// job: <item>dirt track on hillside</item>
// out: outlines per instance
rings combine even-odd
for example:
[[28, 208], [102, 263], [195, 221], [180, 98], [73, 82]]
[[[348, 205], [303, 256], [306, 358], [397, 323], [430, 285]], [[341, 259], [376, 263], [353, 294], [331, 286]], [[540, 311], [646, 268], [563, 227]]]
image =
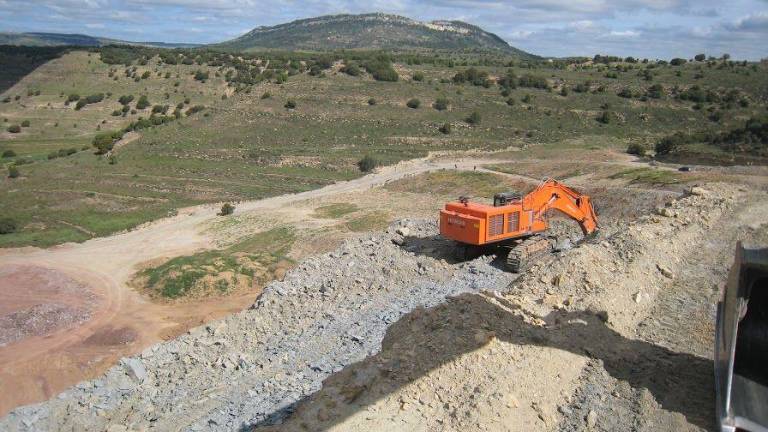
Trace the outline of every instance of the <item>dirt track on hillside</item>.
[[[215, 241], [207, 227], [216, 217], [219, 205], [204, 205], [179, 210], [178, 215], [144, 225], [134, 230], [103, 238], [92, 239], [81, 244], [67, 244], [46, 249], [26, 248], [0, 250], [0, 270], [10, 271], [23, 265], [30, 276], [35, 272], [56, 274], [80, 284], [99, 298], [98, 307], [92, 308], [88, 320], [79, 325], [50, 331], [42, 335], [32, 335], [0, 348], [0, 386], [20, 390], [0, 393], [0, 416], [17, 406], [44, 400], [79, 381], [99, 375], [121, 357], [137, 352], [154, 343], [180, 334], [190, 328], [240, 310], [251, 304], [258, 291], [223, 297], [214, 301], [199, 301], [168, 304], [153, 303], [129, 287], [128, 283], [139, 266], [150, 261], [165, 259], [215, 247]], [[310, 191], [237, 204], [237, 214], [279, 211], [281, 219], [291, 220], [292, 205], [301, 201], [322, 199], [366, 190], [401, 178], [439, 169], [472, 169], [480, 164], [499, 161], [483, 159], [435, 160], [424, 158], [383, 168], [373, 174]], [[10, 311], [26, 311], [29, 305], [11, 300], [3, 305]], [[35, 286], [22, 286], [7, 280], [18, 289], [35, 291]], [[298, 221], [306, 217], [306, 212], [296, 212], [293, 218]], [[86, 303], [87, 295], [80, 300]]]

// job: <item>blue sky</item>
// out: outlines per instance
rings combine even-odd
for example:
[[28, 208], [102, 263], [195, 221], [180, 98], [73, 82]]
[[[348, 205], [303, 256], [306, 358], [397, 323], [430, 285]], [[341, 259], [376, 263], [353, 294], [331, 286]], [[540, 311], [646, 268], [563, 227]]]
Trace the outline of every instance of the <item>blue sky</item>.
[[735, 58], [756, 60], [768, 56], [768, 0], [409, 0], [370, 0], [366, 2], [347, 0], [66, 0], [0, 0], [0, 31], [40, 31], [82, 33], [128, 40], [207, 43], [231, 39], [257, 26], [277, 24], [297, 19], [328, 14], [378, 12], [394, 13], [420, 20], [457, 19], [477, 25], [497, 34], [514, 46], [542, 56], [557, 56], [607, 54], [654, 58], [690, 57], [700, 52], [718, 56], [727, 52]]

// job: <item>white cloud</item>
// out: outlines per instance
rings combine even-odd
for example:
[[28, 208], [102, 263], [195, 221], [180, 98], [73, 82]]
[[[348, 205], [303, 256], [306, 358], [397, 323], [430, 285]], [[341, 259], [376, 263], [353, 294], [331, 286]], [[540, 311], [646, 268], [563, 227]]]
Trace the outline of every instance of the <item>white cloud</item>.
[[631, 30], [625, 30], [623, 31], [610, 31], [609, 35], [614, 37], [625, 38], [632, 38], [640, 36], [640, 32]]

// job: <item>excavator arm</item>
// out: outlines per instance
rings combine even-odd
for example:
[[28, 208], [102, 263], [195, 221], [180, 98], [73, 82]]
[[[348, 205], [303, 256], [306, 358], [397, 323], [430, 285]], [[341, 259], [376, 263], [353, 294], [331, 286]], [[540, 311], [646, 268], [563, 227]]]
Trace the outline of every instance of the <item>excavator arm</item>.
[[527, 210], [533, 210], [535, 219], [542, 219], [547, 211], [551, 209], [557, 210], [576, 221], [580, 226], [585, 236], [592, 234], [596, 231], [598, 227], [597, 218], [589, 196], [581, 194], [574, 190], [552, 179], [547, 179], [536, 189], [524, 197], [523, 202], [523, 208]]

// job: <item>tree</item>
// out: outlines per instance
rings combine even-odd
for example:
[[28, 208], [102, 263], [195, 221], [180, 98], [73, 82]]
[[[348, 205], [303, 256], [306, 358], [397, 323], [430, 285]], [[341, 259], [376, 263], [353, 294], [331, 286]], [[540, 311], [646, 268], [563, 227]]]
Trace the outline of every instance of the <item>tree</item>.
[[21, 131], [21, 127], [18, 125], [12, 125], [8, 127], [7, 130], [10, 133], [20, 133]]
[[295, 101], [292, 99], [288, 99], [290, 100], [287, 100], [284, 106], [287, 109], [295, 109], [297, 105]]
[[439, 131], [444, 134], [446, 134], [446, 135], [451, 133], [451, 124], [449, 123], [445, 123], [439, 127]]
[[226, 204], [223, 204], [220, 211], [218, 215], [221, 216], [225, 216], [230, 215], [234, 213], [235, 207], [229, 203], [224, 203]]
[[477, 111], [473, 111], [465, 120], [467, 123], [472, 125], [476, 125], [480, 124], [481, 120], [481, 116], [480, 115]]
[[693, 58], [698, 62], [700, 62], [705, 60], [706, 59], [706, 55], [704, 54], [698, 54]]
[[679, 66], [685, 64], [687, 61], [685, 59], [679, 58], [674, 58], [670, 61], [670, 65], [675, 66]]
[[413, 98], [408, 101], [407, 101], [406, 105], [410, 108], [415, 109], [419, 108], [420, 104], [420, 100], [416, 98]]
[[17, 231], [18, 227], [17, 222], [13, 219], [6, 217], [0, 219], [0, 235], [9, 234]]
[[20, 173], [16, 165], [9, 165], [8, 170], [8, 177], [11, 178], [18, 178], [20, 175]]
[[437, 98], [433, 104], [433, 108], [439, 111], [442, 111], [447, 109], [450, 103], [447, 98], [441, 97], [442, 98]]
[[378, 161], [369, 155], [366, 155], [357, 163], [358, 167], [361, 172], [368, 172], [374, 170], [378, 165]]

